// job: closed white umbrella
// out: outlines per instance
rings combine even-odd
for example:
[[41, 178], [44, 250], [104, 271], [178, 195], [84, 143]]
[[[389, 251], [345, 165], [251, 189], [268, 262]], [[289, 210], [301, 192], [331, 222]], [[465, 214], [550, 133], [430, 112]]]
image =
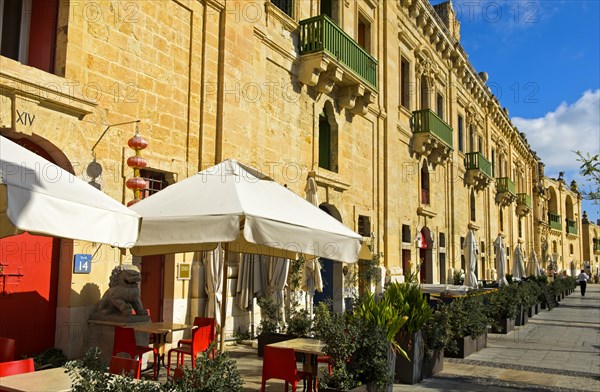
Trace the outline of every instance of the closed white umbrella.
[[263, 278], [263, 263], [262, 259], [269, 257], [253, 254], [242, 254], [242, 256], [238, 271], [238, 277], [236, 289], [236, 303], [241, 310], [248, 310], [253, 308], [254, 298], [259, 298], [266, 295], [267, 291], [266, 284], [268, 283]]
[[513, 260], [513, 267], [512, 271], [513, 279], [521, 280], [524, 276], [523, 256], [520, 244], [517, 244], [514, 251]]
[[281, 317], [280, 319], [285, 325], [284, 296], [284, 290], [287, 284], [287, 278], [289, 270], [289, 260], [284, 258], [271, 258], [268, 285], [268, 291], [269, 295], [272, 299], [274, 304], [278, 306]]
[[469, 287], [476, 288], [477, 286], [477, 277], [474, 272], [476, 268], [476, 260], [478, 253], [478, 246], [473, 231], [469, 230], [465, 239], [463, 251], [466, 259], [466, 269], [465, 280], [464, 285]]
[[530, 258], [529, 267], [530, 267], [528, 272], [529, 276], [536, 276], [536, 277], [540, 275], [539, 266], [539, 264], [535, 250], [532, 250], [532, 252]]
[[[318, 258], [305, 260], [304, 273], [303, 277], [302, 288], [306, 293], [306, 302], [305, 309], [309, 311], [309, 316], [312, 320], [313, 310], [313, 300], [315, 291], [322, 292], [323, 290], [323, 284], [321, 272], [321, 266]], [[317, 208], [319, 204], [318, 197], [317, 183], [312, 172], [308, 177], [307, 184], [305, 189], [306, 193], [306, 200]]]
[[6, 138], [0, 136], [0, 238], [27, 232], [34, 234], [52, 236], [108, 244], [122, 248], [131, 247], [137, 239], [140, 221], [139, 215], [84, 181], [45, 159]]
[[211, 317], [216, 319], [217, 326], [221, 324], [221, 320], [217, 316], [219, 308], [221, 310], [223, 287], [223, 276], [225, 265], [221, 259], [223, 256], [221, 247], [219, 245], [215, 250], [204, 252], [205, 279], [206, 283], [206, 291], [208, 295], [208, 300], [206, 310], [206, 317]]
[[499, 287], [506, 285], [508, 285], [505, 275], [506, 275], [506, 250], [501, 235], [498, 235], [497, 239], [494, 242], [496, 262], [498, 270], [498, 283]]

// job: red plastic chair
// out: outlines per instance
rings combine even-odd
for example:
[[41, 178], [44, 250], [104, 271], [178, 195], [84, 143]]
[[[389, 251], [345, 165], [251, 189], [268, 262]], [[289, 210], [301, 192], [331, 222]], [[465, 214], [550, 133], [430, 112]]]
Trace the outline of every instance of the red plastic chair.
[[6, 362], [14, 360], [15, 348], [15, 340], [8, 338], [0, 337], [0, 362]]
[[113, 351], [112, 355], [116, 357], [118, 353], [127, 353], [131, 359], [138, 359], [138, 367], [141, 372], [141, 356], [148, 352], [153, 352], [154, 360], [154, 379], [157, 380], [159, 365], [158, 360], [159, 354], [157, 349], [147, 346], [140, 346], [136, 345], [135, 332], [132, 328], [115, 326]]
[[326, 355], [322, 355], [324, 356], [318, 356], [317, 359], [317, 363], [326, 363], [328, 366], [328, 371], [329, 375], [332, 375], [332, 368], [331, 357]]
[[[202, 318], [201, 323], [200, 320], [196, 328], [192, 330], [192, 338], [189, 345], [182, 347], [173, 348], [168, 351], [167, 376], [169, 377], [171, 368], [171, 359], [172, 353], [177, 353], [177, 366], [183, 366], [185, 355], [190, 355], [192, 364], [192, 368], [196, 368], [196, 358], [198, 353], [206, 351], [210, 346], [210, 345], [215, 339], [215, 320], [212, 318]], [[214, 358], [215, 354], [215, 350], [213, 348], [212, 357]]]
[[0, 377], [4, 377], [14, 375], [25, 373], [33, 372], [35, 371], [33, 358], [27, 358], [27, 359], [12, 361], [4, 362], [0, 363]]
[[141, 365], [140, 360], [137, 360], [123, 357], [113, 356], [110, 363], [109, 370], [110, 374], [123, 375], [137, 379], [140, 379], [141, 375], [140, 367]]
[[261, 392], [265, 392], [266, 381], [270, 379], [279, 379], [285, 381], [285, 391], [288, 392], [288, 383], [292, 385], [292, 392], [296, 391], [297, 381], [304, 380], [304, 388], [306, 388], [306, 381], [308, 378], [309, 386], [312, 381], [312, 374], [307, 372], [297, 370], [295, 352], [292, 348], [283, 348], [273, 347], [266, 345], [264, 349], [263, 366], [262, 375]]
[[[194, 326], [198, 328], [205, 326], [211, 323], [213, 327], [212, 331], [212, 335], [210, 338], [211, 343], [216, 340], [216, 326], [215, 328], [216, 323], [214, 318], [195, 317], [194, 322]], [[182, 339], [178, 341], [177, 347], [181, 347], [187, 345], [192, 345], [192, 339]], [[216, 348], [213, 348], [212, 353], [214, 359], [216, 352]]]

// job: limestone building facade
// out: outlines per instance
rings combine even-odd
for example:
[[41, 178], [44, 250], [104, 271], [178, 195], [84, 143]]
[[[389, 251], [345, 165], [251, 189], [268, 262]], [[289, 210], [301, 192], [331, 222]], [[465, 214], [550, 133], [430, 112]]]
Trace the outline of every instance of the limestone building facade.
[[[462, 244], [469, 230], [473, 230], [479, 246], [477, 273], [480, 279], [495, 279], [493, 242], [500, 234], [512, 253], [517, 245], [528, 255], [555, 255], [562, 270], [567, 262], [582, 263], [586, 250], [581, 239], [581, 200], [576, 191], [543, 175], [543, 164], [486, 83], [487, 73], [475, 71], [460, 43], [460, 24], [450, 1], [433, 7], [427, 0], [135, 0], [121, 1], [20, 0], [0, 2], [3, 21], [20, 20], [3, 28], [0, 62], [0, 133], [34, 150], [125, 204], [133, 197], [124, 182], [133, 174], [124, 162], [132, 153], [126, 142], [137, 131], [150, 143], [143, 153], [149, 164], [142, 174], [149, 184], [145, 196], [230, 157], [256, 167], [303, 197], [308, 175], [315, 175], [321, 207], [373, 242], [387, 280], [403, 280], [410, 272], [426, 283], [451, 282], [454, 271], [465, 269]], [[2, 239], [16, 249], [14, 265], [27, 265], [27, 246], [51, 246], [47, 275], [52, 287], [46, 293], [48, 320], [35, 328], [52, 328], [55, 332], [44, 345], [61, 347], [69, 357], [80, 355], [86, 343], [87, 317], [107, 286], [111, 269], [120, 263], [138, 263], [142, 270], [142, 296], [154, 319], [185, 323], [204, 310], [203, 271], [199, 254], [167, 255], [133, 259], [107, 246], [56, 239]], [[324, 262], [327, 291], [341, 310], [347, 286], [345, 270], [340, 264]], [[73, 254], [94, 254], [92, 274], [81, 275], [72, 273]], [[231, 306], [228, 334], [252, 320], [248, 313]], [[192, 264], [192, 280], [178, 280], [176, 271], [180, 263]], [[230, 268], [229, 296], [235, 293], [236, 266]], [[2, 324], [3, 331], [16, 332], [16, 324]], [[87, 170], [92, 162], [99, 164], [103, 171]]]

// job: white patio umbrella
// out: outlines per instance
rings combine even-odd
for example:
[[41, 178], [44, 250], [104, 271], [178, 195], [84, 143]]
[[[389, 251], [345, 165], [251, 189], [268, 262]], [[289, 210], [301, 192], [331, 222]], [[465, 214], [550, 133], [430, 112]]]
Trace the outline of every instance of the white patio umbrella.
[[520, 244], [517, 244], [514, 251], [513, 260], [513, 266], [512, 271], [513, 279], [517, 279], [519, 280], [523, 278], [524, 276], [523, 256]]
[[478, 247], [477, 242], [474, 235], [473, 230], [469, 230], [465, 239], [464, 246], [463, 250], [466, 262], [466, 267], [465, 280], [464, 285], [470, 287], [477, 288], [477, 277], [475, 274], [476, 264], [478, 252]]
[[[308, 310], [309, 316], [312, 320], [313, 312], [313, 300], [315, 291], [323, 292], [323, 284], [321, 270], [321, 266], [318, 258], [305, 260], [305, 266], [302, 284], [302, 288], [306, 293], [305, 309]], [[309, 174], [305, 190], [306, 192], [306, 200], [310, 203], [317, 207], [319, 205], [317, 188], [317, 184], [314, 176]]]
[[532, 250], [532, 252], [530, 256], [528, 274], [530, 276], [536, 276], [536, 277], [540, 275], [539, 266], [539, 264], [535, 250]]
[[506, 250], [502, 240], [502, 236], [498, 235], [497, 239], [494, 242], [496, 262], [498, 270], [498, 283], [499, 287], [506, 285], [508, 285], [505, 275], [506, 275]]
[[289, 259], [278, 257], [272, 257], [270, 261], [268, 285], [268, 295], [273, 299], [273, 303], [278, 306], [281, 317], [281, 322], [285, 325], [284, 296], [284, 290], [287, 284], [287, 278], [289, 270]]
[[51, 236], [108, 244], [122, 248], [131, 247], [137, 239], [140, 220], [139, 215], [74, 175], [6, 138], [0, 136], [0, 238], [27, 232], [33, 234]]
[[[292, 259], [303, 253], [307, 258], [317, 256], [350, 263], [356, 262], [361, 248], [362, 237], [326, 213], [258, 171], [234, 160], [227, 160], [169, 187], [129, 207], [143, 217], [138, 241], [131, 251], [135, 255], [144, 255], [213, 250], [220, 241], [226, 252], [259, 254]], [[221, 316], [224, 322], [227, 296], [223, 296]], [[222, 333], [221, 348], [225, 341]], [[228, 278], [224, 273], [223, 280]]]

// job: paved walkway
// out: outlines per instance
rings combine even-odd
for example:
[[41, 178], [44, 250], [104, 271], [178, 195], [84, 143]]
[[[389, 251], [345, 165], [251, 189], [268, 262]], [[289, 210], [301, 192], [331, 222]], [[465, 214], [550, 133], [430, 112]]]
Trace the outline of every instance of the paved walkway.
[[[600, 391], [600, 285], [588, 285], [586, 296], [582, 297], [578, 290], [560, 302], [560, 306], [550, 311], [544, 310], [529, 320], [528, 324], [506, 335], [490, 334], [486, 348], [464, 359], [445, 359], [443, 372], [416, 385], [394, 384], [393, 392], [410, 391], [477, 391], [496, 392], [519, 391]], [[244, 391], [258, 391], [260, 387], [262, 360], [250, 346], [230, 346], [226, 349], [235, 360], [244, 380]], [[283, 384], [273, 381], [268, 384], [267, 391], [274, 392], [284, 391]]]

